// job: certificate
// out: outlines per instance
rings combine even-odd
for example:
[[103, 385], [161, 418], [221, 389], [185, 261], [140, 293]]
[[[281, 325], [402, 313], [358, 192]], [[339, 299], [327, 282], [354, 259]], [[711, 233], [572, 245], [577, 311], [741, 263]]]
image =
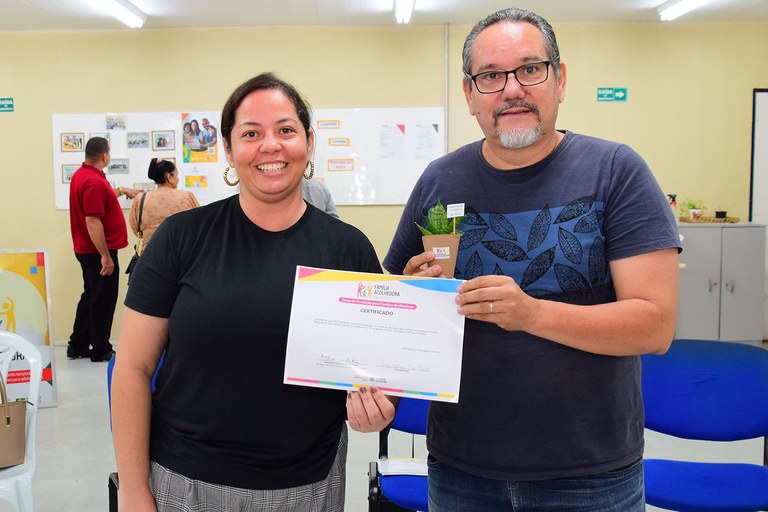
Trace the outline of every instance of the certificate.
[[296, 273], [286, 353], [284, 383], [333, 389], [352, 390], [364, 385], [375, 386], [390, 395], [458, 403], [464, 327], [464, 316], [457, 313], [454, 300], [461, 280], [376, 274], [319, 269], [299, 266]]

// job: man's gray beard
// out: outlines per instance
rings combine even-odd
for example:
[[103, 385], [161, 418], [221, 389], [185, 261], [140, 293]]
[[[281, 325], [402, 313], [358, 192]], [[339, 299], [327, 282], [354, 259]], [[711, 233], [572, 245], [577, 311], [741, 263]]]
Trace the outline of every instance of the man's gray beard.
[[503, 131], [500, 130], [497, 132], [501, 145], [508, 149], [521, 149], [532, 145], [540, 139], [542, 132], [541, 124], [534, 127], [522, 129]]

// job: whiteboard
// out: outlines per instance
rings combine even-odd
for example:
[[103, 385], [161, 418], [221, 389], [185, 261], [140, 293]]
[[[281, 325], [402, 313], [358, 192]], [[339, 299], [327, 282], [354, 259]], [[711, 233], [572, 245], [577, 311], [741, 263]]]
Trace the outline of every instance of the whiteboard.
[[[753, 89], [753, 127], [752, 150], [752, 162], [749, 221], [768, 225], [768, 89]], [[764, 339], [768, 339], [768, 303], [764, 300], [763, 304], [764, 316], [763, 335]], [[768, 296], [768, 279], [765, 279], [765, 296]], [[768, 249], [766, 255], [766, 275], [768, 275]]]
[[768, 89], [755, 89], [753, 93], [753, 129], [752, 152], [752, 168], [750, 202], [750, 221], [758, 223], [768, 223]]
[[444, 107], [425, 108], [391, 108], [319, 109], [315, 111], [313, 122], [316, 135], [315, 165], [318, 178], [326, 184], [336, 205], [366, 205], [405, 204], [418, 178], [430, 161], [446, 153], [444, 114]]
[[[316, 134], [315, 155], [315, 179], [326, 184], [336, 205], [366, 205], [405, 204], [416, 181], [428, 163], [446, 152], [444, 107], [422, 108], [386, 108], [318, 109], [313, 113], [312, 125]], [[69, 209], [69, 178], [84, 160], [84, 145], [91, 136], [106, 136], [110, 142], [112, 163], [105, 171], [113, 187], [151, 188], [154, 183], [146, 176], [150, 158], [173, 159], [181, 175], [180, 188], [193, 191], [202, 205], [237, 193], [237, 187], [228, 187], [223, 180], [223, 172], [227, 164], [220, 136], [213, 151], [202, 152], [188, 143], [182, 132], [183, 121], [207, 119], [218, 129], [221, 113], [211, 111], [159, 112], [72, 114], [52, 115], [53, 178], [56, 209]], [[120, 200], [122, 208], [130, 208], [131, 200], [121, 196]]]

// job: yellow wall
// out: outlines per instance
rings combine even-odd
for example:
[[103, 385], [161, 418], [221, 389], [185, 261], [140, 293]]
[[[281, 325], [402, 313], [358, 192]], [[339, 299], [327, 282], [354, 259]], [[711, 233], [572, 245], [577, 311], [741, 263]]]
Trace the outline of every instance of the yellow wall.
[[[82, 284], [79, 267], [72, 253], [67, 212], [54, 210], [51, 115], [65, 113], [173, 111], [220, 109], [231, 90], [243, 80], [262, 71], [273, 70], [298, 87], [316, 108], [443, 106], [445, 102], [445, 28], [441, 26], [420, 27], [353, 28], [279, 27], [121, 31], [0, 33], [0, 97], [15, 98], [15, 113], [0, 113], [0, 131], [5, 142], [0, 156], [0, 212], [3, 220], [1, 249], [48, 249], [55, 341], [67, 340]], [[703, 200], [713, 210], [719, 207], [745, 219], [748, 213], [751, 131], [752, 88], [768, 86], [768, 23], [720, 23], [710, 24], [555, 24], [563, 60], [568, 66], [568, 89], [558, 127], [626, 142], [646, 157], [665, 191]], [[449, 150], [480, 137], [479, 129], [468, 114], [461, 90], [460, 50], [469, 26], [448, 27]], [[342, 218], [367, 232], [382, 259], [402, 209], [397, 206], [339, 207]], [[597, 104], [596, 88], [602, 86], [629, 87], [629, 102]], [[112, 338], [119, 328], [123, 285]], [[126, 265], [131, 252], [121, 251], [121, 267]]]

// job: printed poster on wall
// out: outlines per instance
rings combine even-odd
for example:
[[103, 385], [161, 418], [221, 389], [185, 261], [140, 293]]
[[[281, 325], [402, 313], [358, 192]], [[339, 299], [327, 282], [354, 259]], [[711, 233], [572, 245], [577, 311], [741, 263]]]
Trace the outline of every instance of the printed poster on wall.
[[[39, 250], [23, 251], [0, 251], [0, 329], [17, 334], [37, 345], [41, 353], [43, 372], [39, 401], [39, 407], [49, 407], [57, 404], [56, 386], [50, 337], [51, 327], [46, 251]], [[18, 354], [10, 363], [7, 384], [9, 399], [26, 398], [25, 394], [29, 380], [29, 367]]]
[[181, 113], [183, 148], [183, 163], [213, 163], [218, 162], [218, 131], [220, 114], [212, 111], [206, 112]]

